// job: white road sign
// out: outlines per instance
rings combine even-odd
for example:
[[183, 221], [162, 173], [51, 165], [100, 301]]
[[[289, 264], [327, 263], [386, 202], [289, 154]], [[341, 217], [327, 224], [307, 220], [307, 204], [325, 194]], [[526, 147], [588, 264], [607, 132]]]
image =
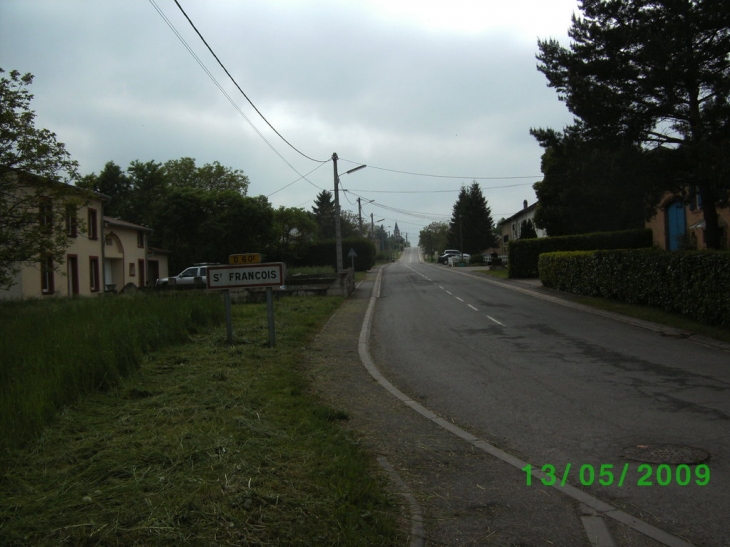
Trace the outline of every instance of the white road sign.
[[267, 263], [236, 265], [209, 266], [207, 273], [207, 285], [209, 289], [223, 289], [244, 287], [271, 287], [284, 285], [285, 277], [285, 263]]

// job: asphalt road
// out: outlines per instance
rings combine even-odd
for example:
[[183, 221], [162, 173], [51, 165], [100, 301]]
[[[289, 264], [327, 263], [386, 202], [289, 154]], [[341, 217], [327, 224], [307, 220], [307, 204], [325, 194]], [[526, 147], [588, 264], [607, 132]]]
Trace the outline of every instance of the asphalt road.
[[[562, 481], [569, 463], [566, 481], [644, 521], [697, 545], [730, 546], [730, 353], [524, 294], [465, 273], [464, 269], [421, 263], [416, 248], [407, 249], [402, 260], [385, 268], [372, 331], [372, 353], [378, 367], [394, 385], [433, 412], [535, 466], [554, 465], [557, 482]], [[698, 485], [706, 480], [704, 467], [650, 464], [639, 473], [640, 462], [623, 458], [625, 447], [668, 444], [698, 448], [708, 452], [709, 484]], [[603, 465], [614, 465], [612, 485], [599, 485], [599, 472]], [[626, 463], [628, 467], [620, 488], [617, 483]], [[589, 466], [596, 472], [592, 479]]]

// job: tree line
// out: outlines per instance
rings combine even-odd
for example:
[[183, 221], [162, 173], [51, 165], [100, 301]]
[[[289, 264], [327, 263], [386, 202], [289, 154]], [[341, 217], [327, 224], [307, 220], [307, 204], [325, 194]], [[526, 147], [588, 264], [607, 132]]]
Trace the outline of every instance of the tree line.
[[[331, 192], [324, 190], [318, 194], [311, 212], [302, 208], [280, 206], [275, 209], [265, 196], [248, 197], [249, 179], [242, 171], [223, 166], [217, 162], [198, 166], [193, 158], [185, 157], [163, 163], [132, 161], [126, 171], [113, 162], [108, 162], [100, 173], [83, 176], [76, 185], [110, 197], [104, 214], [152, 228], [149, 245], [170, 251], [170, 269], [176, 271], [196, 262], [227, 262], [231, 253], [258, 252], [264, 254], [266, 259], [294, 264], [305, 255], [309, 244], [315, 241], [334, 238], [334, 203]], [[343, 212], [341, 222], [345, 238], [357, 235], [353, 213]]]

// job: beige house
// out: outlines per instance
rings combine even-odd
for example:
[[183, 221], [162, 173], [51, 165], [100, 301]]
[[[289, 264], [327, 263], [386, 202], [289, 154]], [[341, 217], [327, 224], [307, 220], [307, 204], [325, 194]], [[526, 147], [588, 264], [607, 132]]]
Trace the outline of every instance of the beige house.
[[[522, 222], [528, 220], [534, 223], [534, 216], [539, 202], [536, 202], [529, 206], [527, 200], [523, 200], [523, 209], [499, 223], [499, 228], [501, 233], [501, 237], [498, 243], [499, 254], [506, 254], [507, 250], [507, 246], [510, 241], [514, 241], [520, 239]], [[546, 231], [535, 227], [538, 238], [546, 237]]]
[[[66, 228], [70, 241], [62, 264], [54, 264], [50, 257], [43, 259], [36, 265], [24, 265], [15, 276], [15, 283], [7, 290], [0, 290], [0, 299], [17, 299], [52, 296], [89, 296], [119, 290], [131, 284], [137, 287], [154, 286], [155, 279], [168, 276], [167, 253], [151, 250], [148, 244], [148, 236], [152, 229], [108, 217], [103, 216], [104, 203], [108, 198], [99, 194], [84, 197], [84, 204], [78, 208], [74, 217], [67, 217]], [[39, 210], [39, 220], [44, 217]]]
[[[680, 197], [667, 192], [656, 209], [656, 215], [646, 223], [646, 227], [652, 229], [655, 246], [667, 250], [692, 249], [706, 249], [704, 238], [704, 217], [701, 202], [697, 194], [691, 194], [688, 202]], [[719, 222], [721, 248], [730, 250], [730, 207], [717, 207]]]

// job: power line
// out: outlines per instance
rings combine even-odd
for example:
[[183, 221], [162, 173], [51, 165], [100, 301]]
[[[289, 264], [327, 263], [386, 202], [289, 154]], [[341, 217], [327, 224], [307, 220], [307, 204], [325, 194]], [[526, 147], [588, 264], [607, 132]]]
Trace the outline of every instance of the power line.
[[[152, 5], [168, 26], [211, 80], [234, 108], [246, 121], [255, 132], [278, 157], [291, 169], [300, 176], [299, 180], [303, 179], [317, 189], [322, 190], [321, 188], [307, 179], [305, 175], [301, 175], [295, 167], [285, 159], [281, 153], [273, 146], [246, 115], [222, 86], [191, 47], [169, 19], [154, 1], [156, 0], [149, 0]], [[320, 166], [325, 164], [323, 162]]]
[[305, 178], [310, 175], [314, 172], [322, 167], [326, 163], [322, 163], [314, 169], [305, 175], [300, 176], [299, 178], [295, 180], [290, 183], [266, 196], [267, 198], [291, 186], [297, 182], [303, 179], [311, 185], [320, 190], [324, 190]]
[[[406, 194], [444, 193], [453, 193], [461, 191], [461, 188], [457, 189], [441, 190], [397, 190], [381, 190], [359, 189], [352, 189], [349, 191], [357, 191], [369, 193], [383, 193]], [[518, 183], [520, 184], [505, 185], [485, 187], [484, 190], [499, 189], [531, 185], [534, 183]]]
[[221, 61], [187, 14], [177, 0], [174, 0], [174, 2], [210, 52], [229, 78], [240, 92], [259, 115], [274, 132], [291, 148], [304, 157], [312, 161], [320, 163], [325, 163], [330, 160], [317, 160], [305, 154], [295, 147], [277, 131], [274, 127], [259, 110], [238, 84]]
[[[477, 180], [506, 180], [543, 178], [543, 175], [518, 176], [500, 177], [490, 177], [468, 176], [442, 175], [437, 174], [419, 173], [374, 166], [368, 163], [368, 169], [373, 169], [401, 174], [434, 178], [460, 179]], [[341, 161], [355, 164], [362, 163], [342, 158]]]
[[[383, 209], [405, 215], [424, 220], [437, 220], [441, 218], [450, 218], [450, 215], [445, 215], [433, 213], [427, 213], [396, 208], [384, 205], [372, 200], [367, 200], [370, 204]], [[364, 197], [354, 192], [347, 190], [342, 191], [351, 193], [355, 196], [362, 198]]]

